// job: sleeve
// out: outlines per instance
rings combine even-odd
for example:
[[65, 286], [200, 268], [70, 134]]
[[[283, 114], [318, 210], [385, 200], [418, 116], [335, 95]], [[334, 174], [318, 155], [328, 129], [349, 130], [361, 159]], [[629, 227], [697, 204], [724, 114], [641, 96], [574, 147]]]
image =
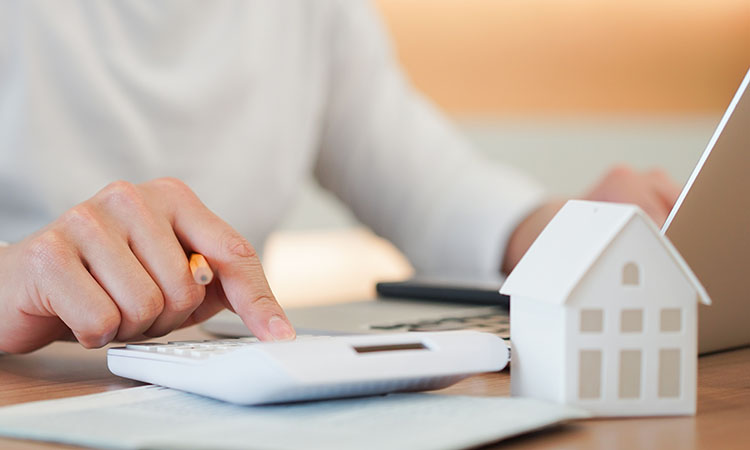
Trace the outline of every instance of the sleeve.
[[401, 249], [414, 265], [419, 274], [491, 279], [498, 278], [507, 241], [516, 225], [543, 201], [544, 191], [538, 183], [512, 168], [491, 163], [475, 152], [436, 108], [412, 89], [399, 69], [377, 15], [366, 1], [341, 1], [333, 27], [330, 83], [320, 147], [315, 173], [320, 184], [343, 200], [360, 220]]

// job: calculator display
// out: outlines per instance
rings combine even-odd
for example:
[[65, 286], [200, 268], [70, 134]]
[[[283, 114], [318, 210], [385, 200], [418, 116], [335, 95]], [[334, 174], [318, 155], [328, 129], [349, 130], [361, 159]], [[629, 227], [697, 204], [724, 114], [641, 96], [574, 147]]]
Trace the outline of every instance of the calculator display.
[[354, 346], [353, 348], [356, 352], [361, 354], [364, 353], [387, 352], [391, 351], [414, 350], [429, 350], [424, 344], [420, 343], [404, 343], [402, 344], [374, 345], [360, 346]]

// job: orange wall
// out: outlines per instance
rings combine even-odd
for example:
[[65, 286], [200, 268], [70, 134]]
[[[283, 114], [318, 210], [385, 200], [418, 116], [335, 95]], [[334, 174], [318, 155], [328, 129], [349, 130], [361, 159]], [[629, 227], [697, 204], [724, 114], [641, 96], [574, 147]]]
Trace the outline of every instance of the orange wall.
[[414, 84], [451, 113], [503, 115], [513, 114], [672, 113], [699, 113], [723, 110], [750, 64], [750, 0], [375, 0], [391, 30], [399, 56]]

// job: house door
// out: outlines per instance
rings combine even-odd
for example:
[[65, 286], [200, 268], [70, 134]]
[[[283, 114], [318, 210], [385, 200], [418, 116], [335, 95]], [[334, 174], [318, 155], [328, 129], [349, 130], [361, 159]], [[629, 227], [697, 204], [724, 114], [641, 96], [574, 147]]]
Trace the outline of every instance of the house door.
[[621, 350], [619, 360], [619, 376], [618, 397], [624, 399], [633, 399], [641, 397], [641, 350]]
[[602, 354], [601, 350], [581, 350], [579, 353], [579, 365], [578, 376], [579, 384], [578, 395], [580, 399], [597, 399], [601, 398], [601, 382], [602, 360]]
[[681, 349], [660, 349], [659, 354], [658, 394], [662, 398], [672, 398], [680, 396], [681, 386], [680, 374], [681, 374]]

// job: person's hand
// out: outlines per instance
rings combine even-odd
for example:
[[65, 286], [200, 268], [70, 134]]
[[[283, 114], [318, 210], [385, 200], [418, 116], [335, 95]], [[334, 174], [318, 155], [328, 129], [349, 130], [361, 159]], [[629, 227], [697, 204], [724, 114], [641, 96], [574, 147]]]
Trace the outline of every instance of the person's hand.
[[[626, 166], [617, 166], [609, 171], [598, 183], [581, 198], [587, 200], [637, 204], [659, 225], [663, 225], [680, 193], [680, 189], [670, 177], [663, 171], [658, 169], [643, 173], [638, 172]], [[542, 230], [564, 204], [565, 200], [558, 199], [547, 202], [527, 216], [517, 227], [510, 238], [503, 261], [502, 271], [507, 274], [512, 270]]]
[[[164, 335], [174, 329], [203, 321], [226, 306], [236, 312], [252, 332], [262, 340], [285, 340], [294, 338], [294, 331], [270, 289], [255, 250], [241, 235], [209, 210], [185, 184], [176, 179], [164, 178], [137, 185], [121, 181], [110, 184], [90, 199], [74, 207], [45, 228], [23, 240], [0, 250], [0, 350], [13, 353], [28, 352], [58, 339], [74, 338], [84, 346], [90, 348], [102, 346], [113, 340], [124, 341]], [[213, 282], [204, 287], [193, 280], [186, 254], [195, 251], [203, 254], [216, 274]]]
[[640, 173], [627, 166], [617, 166], [609, 171], [593, 188], [584, 195], [582, 199], [589, 200], [622, 203], [629, 203], [637, 205], [642, 209], [660, 226], [665, 222], [680, 193], [680, 188], [669, 176], [666, 172], [660, 169], [655, 169], [644, 173]]

